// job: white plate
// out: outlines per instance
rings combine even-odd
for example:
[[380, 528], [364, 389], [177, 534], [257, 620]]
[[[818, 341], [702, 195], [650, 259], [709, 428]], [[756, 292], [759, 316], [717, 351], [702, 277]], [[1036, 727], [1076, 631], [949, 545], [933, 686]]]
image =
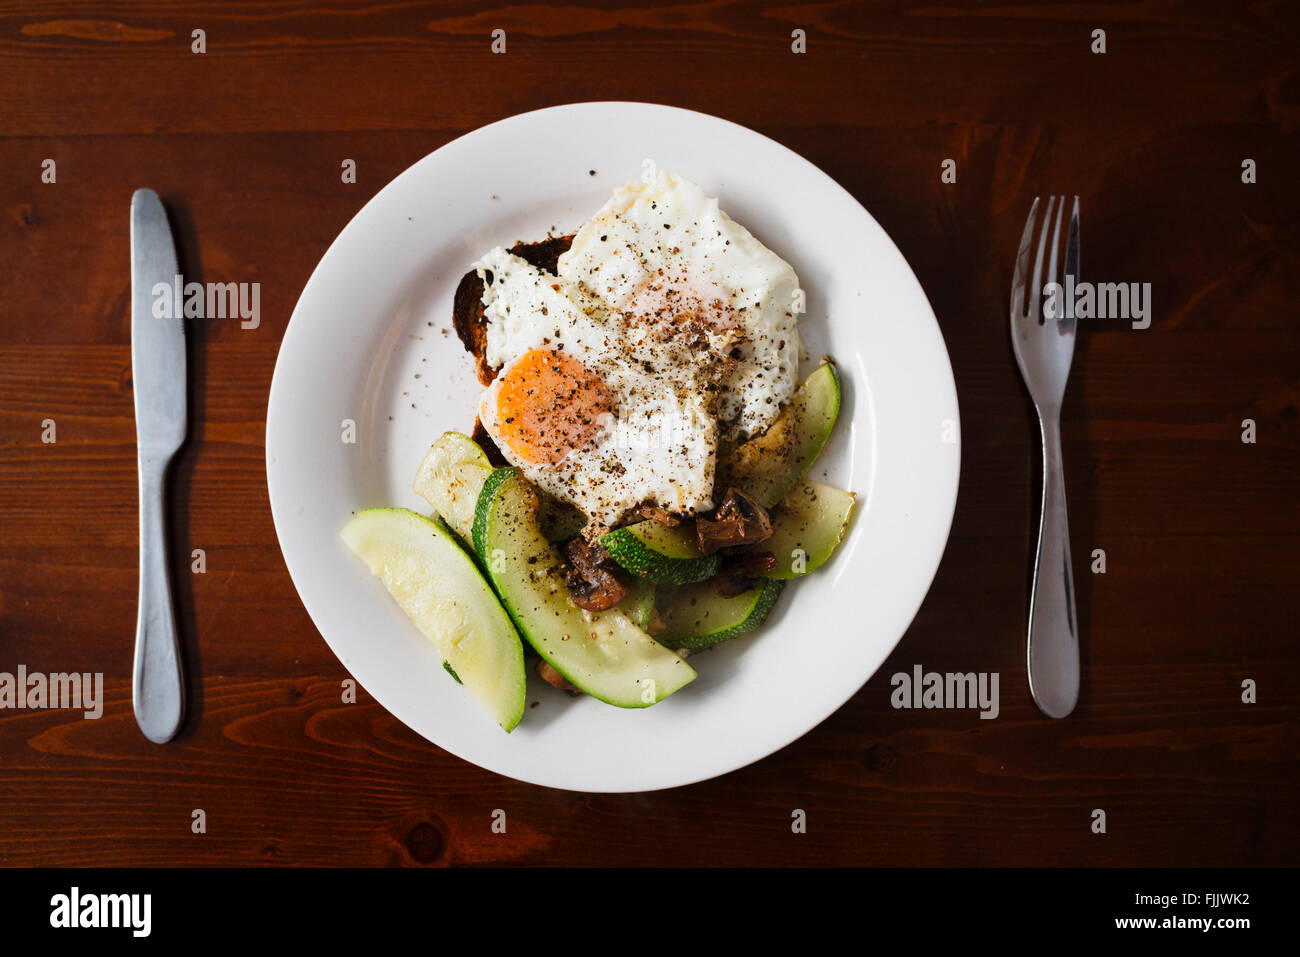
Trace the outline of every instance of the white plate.
[[[606, 792], [654, 790], [698, 781], [747, 765], [796, 740], [837, 709], [872, 676], [910, 624], [935, 574], [951, 525], [959, 474], [958, 405], [947, 352], [928, 301], [902, 255], [872, 217], [832, 179], [787, 148], [738, 125], [699, 113], [650, 104], [607, 102], [568, 105], [515, 116], [457, 139], [407, 169], [361, 209], [325, 254], [303, 292], [284, 336], [272, 384], [267, 419], [267, 472], [275, 525], [290, 574], [312, 619], [345, 667], [389, 712], [443, 749], [500, 774], [550, 787]], [[787, 588], [768, 622], [754, 634], [691, 658], [700, 676], [675, 696], [647, 710], [621, 710], [587, 698], [571, 699], [531, 678], [525, 720], [508, 736], [442, 669], [439, 657], [337, 535], [354, 510], [383, 505], [428, 509], [410, 485], [425, 450], [445, 430], [472, 427], [479, 390], [469, 358], [450, 328], [453, 290], [474, 259], [492, 247], [573, 230], [600, 207], [617, 185], [640, 177], [646, 159], [694, 181], [795, 269], [808, 298], [802, 325], [810, 368], [826, 353], [836, 358], [845, 387], [840, 423], [811, 476], [858, 492], [860, 504], [845, 543], [827, 567]], [[343, 442], [344, 419], [356, 422], [356, 444]]]

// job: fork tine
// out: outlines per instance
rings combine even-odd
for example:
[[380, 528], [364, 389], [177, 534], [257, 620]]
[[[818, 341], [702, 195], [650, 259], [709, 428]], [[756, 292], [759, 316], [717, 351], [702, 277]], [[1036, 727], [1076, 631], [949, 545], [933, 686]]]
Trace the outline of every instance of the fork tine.
[[1040, 322], [1040, 301], [1042, 290], [1041, 278], [1044, 255], [1048, 231], [1047, 224], [1051, 220], [1053, 209], [1055, 205], [1055, 197], [1051, 196], [1048, 201], [1035, 257], [1033, 275], [1029, 293], [1030, 298], [1028, 316], [1031, 321], [1036, 323]]
[[[1061, 195], [1051, 239], [1048, 273], [1046, 284], [1057, 283], [1057, 266], [1061, 224], [1065, 205], [1065, 197]], [[1046, 220], [1043, 227], [1046, 234]]]
[[1029, 252], [1033, 236], [1037, 210], [1039, 205], [1039, 197], [1036, 197], [1029, 212], [1017, 255], [1011, 293], [1010, 309], [1013, 319], [1022, 317], [1024, 313], [1024, 289]]
[[[1077, 194], [1073, 199], [1072, 213], [1068, 229], [1065, 256], [1065, 276], [1072, 276], [1076, 287], [1079, 280], [1078, 272], [1079, 264], [1079, 203]], [[1061, 335], [1074, 336], [1076, 326], [1076, 318], [1072, 307], [1067, 309], [1058, 326]], [[1062, 197], [1062, 210], [1064, 206], [1064, 197]]]
[[1065, 261], [1065, 273], [1074, 277], [1076, 285], [1079, 281], [1079, 200], [1077, 194], [1073, 199], [1073, 205], [1071, 219], [1069, 225]]

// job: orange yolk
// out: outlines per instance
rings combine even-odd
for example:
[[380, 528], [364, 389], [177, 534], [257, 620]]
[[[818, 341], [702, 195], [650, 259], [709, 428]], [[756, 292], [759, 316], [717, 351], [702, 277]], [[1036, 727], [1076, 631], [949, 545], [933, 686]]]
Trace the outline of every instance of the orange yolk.
[[592, 373], [578, 360], [561, 351], [535, 349], [526, 353], [508, 367], [498, 380], [496, 404], [496, 427], [499, 435], [516, 455], [533, 464], [557, 462], [572, 450], [586, 446], [601, 434], [616, 405], [615, 397], [600, 378]]

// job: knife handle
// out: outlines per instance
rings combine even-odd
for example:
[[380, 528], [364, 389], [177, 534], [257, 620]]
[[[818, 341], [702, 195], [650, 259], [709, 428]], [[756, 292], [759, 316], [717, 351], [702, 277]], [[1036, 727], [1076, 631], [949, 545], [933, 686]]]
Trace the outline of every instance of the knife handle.
[[1059, 418], [1054, 414], [1040, 415], [1043, 449], [1043, 490], [1039, 537], [1028, 626], [1027, 666], [1031, 693], [1040, 710], [1050, 717], [1063, 718], [1076, 706], [1080, 684], [1080, 669], [1075, 596], [1060, 439]]
[[139, 458], [139, 605], [134, 658], [133, 697], [136, 720], [144, 736], [157, 743], [166, 743], [177, 733], [183, 720], [184, 706], [184, 685], [170, 580], [164, 514], [165, 481], [169, 459], [141, 454]]

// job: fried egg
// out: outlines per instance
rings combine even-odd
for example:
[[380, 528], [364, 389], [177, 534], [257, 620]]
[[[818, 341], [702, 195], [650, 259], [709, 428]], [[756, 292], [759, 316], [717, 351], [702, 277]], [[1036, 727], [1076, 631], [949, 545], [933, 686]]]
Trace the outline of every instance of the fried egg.
[[578, 232], [553, 276], [498, 247], [474, 264], [484, 283], [487, 362], [500, 370], [480, 401], [480, 420], [507, 459], [543, 490], [582, 509], [598, 526], [616, 526], [643, 503], [686, 516], [711, 509], [718, 444], [737, 442], [768, 427], [795, 390], [800, 344], [796, 325], [802, 298], [793, 269], [729, 217], [694, 184], [663, 171], [650, 183], [624, 185]]

